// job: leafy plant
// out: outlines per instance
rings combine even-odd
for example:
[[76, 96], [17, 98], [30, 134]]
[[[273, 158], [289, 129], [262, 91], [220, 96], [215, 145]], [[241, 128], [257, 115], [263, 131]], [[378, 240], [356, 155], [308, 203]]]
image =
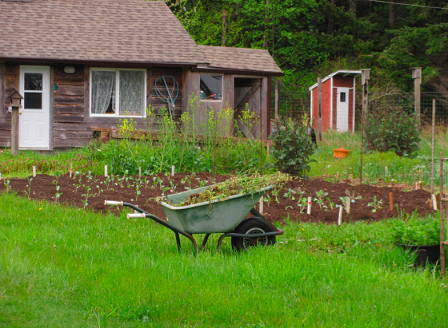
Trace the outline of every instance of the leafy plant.
[[394, 108], [390, 108], [376, 109], [369, 111], [366, 118], [364, 128], [365, 133], [364, 142], [364, 146], [367, 150], [383, 152], [392, 151], [401, 156], [413, 157], [419, 148], [418, 144], [420, 140], [420, 135], [417, 129], [414, 114], [408, 113], [401, 107]]
[[320, 190], [316, 192], [316, 194], [317, 198], [314, 198], [314, 202], [315, 200], [318, 205], [319, 205], [320, 209], [325, 208], [326, 210], [327, 206], [325, 205], [324, 204], [324, 197], [328, 195], [328, 192], [323, 191], [325, 190]]
[[376, 212], [378, 209], [382, 209], [381, 203], [382, 205], [382, 199], [378, 200], [377, 199], [376, 194], [373, 198], [373, 201], [368, 203], [367, 206], [372, 207], [373, 207], [372, 212]]
[[303, 176], [310, 168], [309, 164], [311, 160], [310, 159], [315, 150], [315, 145], [312, 141], [311, 137], [307, 134], [307, 117], [303, 118], [305, 119], [297, 120], [282, 118], [274, 122], [274, 128], [275, 132], [271, 135], [272, 140], [274, 144], [271, 151], [271, 155], [276, 160], [276, 165], [280, 171], [296, 176]]
[[399, 244], [414, 245], [434, 245], [440, 243], [440, 219], [429, 216], [424, 218], [419, 217], [415, 214], [410, 217], [409, 216], [405, 219], [397, 219], [391, 220], [392, 232], [393, 241]]

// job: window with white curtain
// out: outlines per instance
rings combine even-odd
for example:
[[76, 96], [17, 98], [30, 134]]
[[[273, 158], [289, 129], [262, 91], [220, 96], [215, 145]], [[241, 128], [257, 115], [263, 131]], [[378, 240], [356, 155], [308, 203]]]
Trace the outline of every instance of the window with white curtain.
[[121, 69], [99, 68], [91, 68], [90, 93], [90, 112], [92, 116], [144, 116], [145, 112], [146, 84], [146, 71], [143, 69]]

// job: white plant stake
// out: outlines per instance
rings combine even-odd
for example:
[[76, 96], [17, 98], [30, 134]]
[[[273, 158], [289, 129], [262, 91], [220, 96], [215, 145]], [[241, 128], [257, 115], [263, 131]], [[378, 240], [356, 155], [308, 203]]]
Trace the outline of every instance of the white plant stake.
[[107, 165], [106, 164], [104, 170], [105, 174], [104, 172], [106, 178], [108, 175]]
[[71, 179], [72, 177], [72, 164], [70, 164], [69, 175]]
[[33, 166], [33, 177], [36, 177], [36, 166]]
[[388, 176], [388, 168], [389, 167], [385, 166], [385, 175]]
[[173, 164], [172, 169], [171, 176], [174, 176], [175, 171], [175, 167]]
[[342, 205], [339, 209], [338, 221], [338, 225], [341, 225], [342, 221], [343, 210], [343, 206]]
[[311, 214], [312, 198], [313, 197], [308, 197], [308, 200], [307, 205], [308, 203], [307, 210], [307, 214], [309, 215]]
[[263, 196], [262, 196], [259, 202], [259, 212], [262, 216], [263, 214], [263, 209], [264, 211], [263, 206]]
[[141, 167], [139, 167], [139, 177], [141, 177]]
[[346, 211], [348, 215], [350, 212], [350, 206], [351, 202], [350, 197], [347, 197], [346, 204]]
[[1, 179], [1, 172], [0, 174], [0, 181]]

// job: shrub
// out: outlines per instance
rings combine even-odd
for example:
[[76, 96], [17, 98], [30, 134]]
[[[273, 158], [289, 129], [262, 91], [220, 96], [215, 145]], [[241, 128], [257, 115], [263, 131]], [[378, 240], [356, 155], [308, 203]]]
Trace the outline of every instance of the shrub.
[[303, 176], [310, 168], [309, 164], [312, 160], [308, 159], [313, 155], [316, 146], [312, 141], [311, 137], [307, 133], [307, 119], [297, 120], [282, 118], [274, 122], [274, 128], [276, 131], [271, 135], [274, 145], [271, 153], [276, 161], [276, 164], [279, 170], [286, 173], [297, 176]]
[[388, 108], [389, 109], [374, 110], [369, 112], [366, 116], [364, 127], [364, 146], [366, 150], [383, 152], [392, 151], [398, 155], [405, 157], [413, 157], [418, 149], [418, 143], [420, 140], [420, 135], [415, 125], [414, 115], [407, 113], [404, 109]]
[[408, 245], [434, 245], [440, 243], [440, 220], [432, 217], [420, 218], [414, 215], [406, 220], [401, 220], [397, 219], [391, 220], [392, 226], [392, 236], [395, 243]]

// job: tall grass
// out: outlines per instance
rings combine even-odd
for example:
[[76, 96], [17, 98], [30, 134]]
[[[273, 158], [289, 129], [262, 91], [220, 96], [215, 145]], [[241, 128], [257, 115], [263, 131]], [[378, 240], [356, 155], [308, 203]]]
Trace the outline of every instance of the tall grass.
[[221, 254], [216, 253], [217, 236], [213, 237], [208, 247], [195, 258], [187, 239], [182, 239], [184, 248], [178, 253], [173, 233], [152, 221], [128, 221], [123, 217], [106, 216], [52, 204], [32, 202], [10, 194], [0, 195], [0, 326], [7, 327], [243, 327], [330, 327], [353, 326], [442, 327], [446, 325], [448, 296], [434, 269], [414, 270], [409, 268], [412, 258], [391, 244], [388, 222], [332, 226], [290, 222], [282, 227], [286, 232], [274, 247], [254, 249], [246, 253], [233, 253], [229, 240], [225, 240]]

